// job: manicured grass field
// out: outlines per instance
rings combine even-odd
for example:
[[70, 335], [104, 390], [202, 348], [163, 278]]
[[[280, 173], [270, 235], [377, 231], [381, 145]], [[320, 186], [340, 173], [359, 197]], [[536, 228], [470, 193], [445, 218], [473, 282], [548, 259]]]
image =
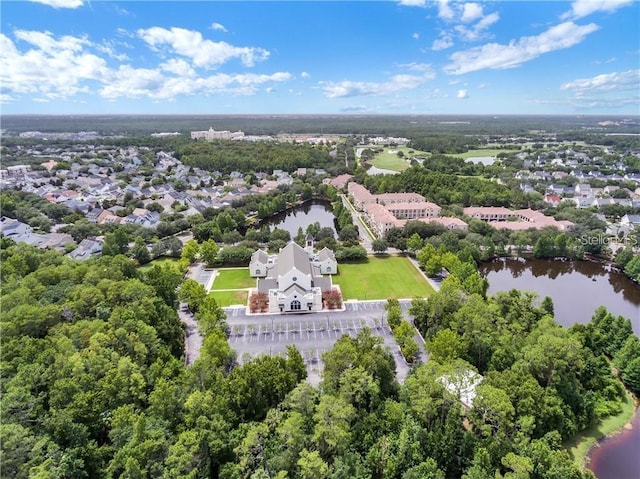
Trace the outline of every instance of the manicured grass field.
[[212, 291], [223, 289], [241, 289], [255, 287], [256, 285], [256, 279], [250, 277], [248, 268], [238, 268], [236, 269], [220, 269], [218, 275], [215, 279], [212, 286]]
[[464, 153], [452, 155], [459, 158], [466, 159], [472, 157], [484, 157], [489, 156], [496, 157], [500, 153], [510, 153], [519, 151], [521, 150], [497, 149], [477, 149], [475, 150], [470, 150]]
[[[411, 156], [419, 156], [426, 157], [431, 155], [428, 153], [416, 150], [406, 147], [385, 147], [384, 152], [376, 154], [374, 158], [370, 162], [374, 167], [396, 171], [403, 171], [411, 166], [407, 160]], [[404, 154], [404, 158], [399, 158], [396, 153], [401, 150]], [[394, 153], [390, 153], [391, 150]], [[409, 153], [411, 151], [414, 153]]]
[[429, 285], [418, 271], [407, 258], [403, 257], [389, 256], [385, 257], [369, 257], [367, 263], [338, 264], [339, 274], [333, 277], [333, 282], [340, 285], [345, 300], [351, 299], [366, 300], [400, 298], [427, 297], [434, 292], [433, 288]]
[[239, 304], [246, 305], [248, 298], [248, 291], [212, 291], [210, 294], [214, 297], [219, 306], [226, 307]]
[[587, 455], [590, 449], [599, 439], [615, 432], [619, 430], [632, 419], [635, 411], [633, 400], [629, 393], [626, 393], [624, 402], [622, 406], [622, 412], [618, 415], [605, 418], [576, 436], [573, 440], [565, 444], [566, 447], [575, 464], [581, 467], [586, 467]]

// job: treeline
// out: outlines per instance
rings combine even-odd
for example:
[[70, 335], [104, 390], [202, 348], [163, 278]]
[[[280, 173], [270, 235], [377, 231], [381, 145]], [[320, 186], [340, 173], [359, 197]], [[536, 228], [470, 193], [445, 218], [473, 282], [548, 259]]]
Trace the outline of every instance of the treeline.
[[585, 327], [576, 325], [575, 329], [581, 332], [589, 346], [596, 354], [604, 354], [612, 359], [613, 364], [617, 369], [619, 376], [628, 388], [636, 395], [640, 394], [640, 339], [634, 334], [630, 320], [621, 316], [615, 316], [602, 307], [598, 307], [590, 323]]
[[429, 200], [441, 206], [456, 204], [464, 206], [514, 206], [518, 207], [527, 204], [521, 191], [511, 189], [497, 182], [475, 177], [463, 177], [453, 174], [449, 174], [431, 171], [423, 166], [415, 165], [397, 175], [372, 176], [368, 175], [362, 178], [362, 183], [374, 194], [390, 192], [414, 192], [419, 193]]
[[187, 165], [197, 167], [207, 171], [219, 171], [224, 174], [228, 174], [234, 171], [247, 172], [272, 172], [276, 169], [292, 172], [299, 168], [322, 168], [340, 171], [340, 167], [329, 154], [330, 148], [326, 146], [272, 142], [253, 142], [221, 140], [210, 142], [201, 141], [184, 144], [174, 152], [175, 157]]
[[[3, 475], [10, 477], [83, 477], [100, 478], [159, 477], [169, 479], [219, 478], [232, 479], [282, 478], [381, 479], [514, 477], [516, 473], [535, 479], [581, 479], [593, 476], [578, 469], [560, 443], [604, 415], [618, 411], [622, 391], [606, 360], [593, 344], [609, 345], [607, 335], [596, 341], [586, 327], [564, 329], [553, 323], [550, 301], [538, 306], [533, 295], [512, 291], [488, 299], [464, 292], [452, 277], [444, 282], [441, 291], [412, 305], [416, 320], [429, 341], [431, 361], [414, 369], [402, 386], [395, 380], [393, 357], [379, 338], [366, 329], [355, 338], [345, 335], [323, 355], [324, 371], [319, 389], [303, 381], [306, 374], [303, 358], [293, 346], [281, 357], [260, 356], [239, 366], [227, 339], [225, 314], [197, 282], [182, 282], [181, 274], [166, 264], [141, 272], [130, 259], [118, 255], [76, 264], [55, 252], [14, 245], [3, 239], [1, 260], [13, 264], [14, 274], [2, 278], [2, 402], [0, 432], [3, 448]], [[188, 304], [204, 337], [199, 359], [185, 369], [182, 346], [183, 330], [175, 310], [178, 300]], [[445, 385], [462, 381], [474, 369], [485, 375], [468, 410]], [[614, 360], [629, 363], [627, 337]]]
[[409, 146], [418, 150], [425, 151], [435, 154], [446, 154], [463, 153], [471, 149], [477, 148], [480, 143], [478, 139], [465, 135], [439, 134], [438, 135], [420, 136], [416, 135], [412, 136], [411, 142]]
[[[627, 276], [636, 282], [640, 284], [640, 254], [634, 254], [632, 247], [628, 246], [618, 251], [615, 257], [615, 265], [622, 269]], [[629, 239], [635, 239], [635, 237], [629, 237]]]
[[[449, 134], [453, 132], [464, 134], [514, 134], [531, 135], [531, 130], [561, 132], [572, 129], [581, 140], [585, 135], [585, 128], [599, 127], [598, 122], [611, 119], [612, 117], [540, 116], [414, 115], [287, 115], [274, 117], [270, 115], [114, 115], [107, 116], [99, 115], [68, 116], [47, 115], [2, 115], [2, 125], [10, 134], [27, 131], [60, 132], [95, 131], [104, 135], [148, 135], [155, 132], [181, 132], [188, 136], [190, 131], [205, 130], [212, 126], [215, 130], [243, 131], [248, 134], [273, 135], [283, 132], [291, 132], [321, 134], [320, 132], [352, 135], [356, 132], [375, 135], [406, 136], [418, 135], [424, 136], [426, 132]], [[638, 126], [609, 127], [607, 131], [638, 132]]]
[[459, 280], [454, 276], [443, 282], [441, 290], [426, 300], [415, 301], [410, 311], [416, 318], [416, 323], [428, 341], [427, 346], [433, 360], [444, 362], [459, 358], [469, 362], [485, 377], [484, 385], [502, 390], [492, 392], [505, 400], [506, 416], [526, 427], [532, 438], [539, 438], [554, 432], [564, 439], [569, 438], [606, 415], [619, 413], [623, 389], [613, 375], [603, 351], [592, 347], [595, 337], [582, 324], [566, 329], [554, 323], [552, 302], [547, 299], [538, 307], [534, 293], [523, 293], [516, 290], [498, 293], [487, 299], [475, 294], [468, 295], [461, 290]]

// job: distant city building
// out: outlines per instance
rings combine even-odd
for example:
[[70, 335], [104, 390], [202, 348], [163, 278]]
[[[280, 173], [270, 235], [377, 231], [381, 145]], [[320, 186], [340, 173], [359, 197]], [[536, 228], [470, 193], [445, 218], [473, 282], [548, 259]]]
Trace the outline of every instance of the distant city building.
[[166, 137], [179, 136], [182, 134], [178, 132], [159, 132], [157, 133], [152, 133], [151, 136], [154, 137]]
[[206, 141], [212, 141], [218, 139], [232, 140], [236, 139], [240, 139], [244, 138], [245, 134], [241, 131], [233, 132], [225, 130], [221, 131], [217, 131], [212, 128], [208, 130], [204, 131], [191, 131], [191, 138], [197, 140], [202, 139]]

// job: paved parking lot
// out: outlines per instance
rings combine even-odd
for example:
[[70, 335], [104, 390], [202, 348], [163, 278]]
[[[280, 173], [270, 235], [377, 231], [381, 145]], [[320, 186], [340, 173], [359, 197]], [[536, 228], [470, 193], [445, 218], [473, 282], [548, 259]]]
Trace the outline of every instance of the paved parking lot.
[[[374, 334], [382, 337], [384, 344], [393, 355], [396, 362], [396, 373], [399, 381], [404, 381], [409, 371], [409, 366], [402, 356], [386, 321], [385, 301], [368, 301], [364, 302], [346, 302], [344, 311], [333, 311], [291, 315], [279, 314], [247, 314], [246, 308], [225, 308], [230, 329], [229, 343], [237, 352], [238, 361], [242, 363], [260, 354], [280, 355], [286, 353], [286, 346], [290, 344], [296, 345], [307, 365], [308, 381], [315, 385], [319, 384], [322, 367], [322, 353], [328, 349], [344, 334], [354, 337], [364, 328], [370, 328]], [[406, 310], [410, 305], [410, 300], [401, 303], [406, 318]], [[420, 341], [421, 350], [425, 351], [423, 345]]]
[[187, 276], [192, 279], [204, 286], [206, 291], [210, 290], [217, 270], [211, 269], [206, 269], [202, 263], [197, 263], [190, 267]]

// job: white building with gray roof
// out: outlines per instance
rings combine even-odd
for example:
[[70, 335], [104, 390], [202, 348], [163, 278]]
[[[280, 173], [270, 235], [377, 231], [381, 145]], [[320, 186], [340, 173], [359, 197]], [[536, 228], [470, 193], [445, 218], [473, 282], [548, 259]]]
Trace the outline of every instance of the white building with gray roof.
[[256, 251], [252, 256], [250, 263], [250, 275], [257, 278], [257, 291], [268, 295], [269, 308], [267, 312], [276, 313], [295, 313], [319, 311], [323, 309], [322, 296], [323, 292], [333, 289], [331, 274], [337, 273], [337, 263], [332, 251], [325, 248], [315, 255], [313, 251], [313, 242], [307, 242], [307, 247], [303, 248], [294, 242], [290, 242], [276, 255], [269, 255], [263, 250]]

